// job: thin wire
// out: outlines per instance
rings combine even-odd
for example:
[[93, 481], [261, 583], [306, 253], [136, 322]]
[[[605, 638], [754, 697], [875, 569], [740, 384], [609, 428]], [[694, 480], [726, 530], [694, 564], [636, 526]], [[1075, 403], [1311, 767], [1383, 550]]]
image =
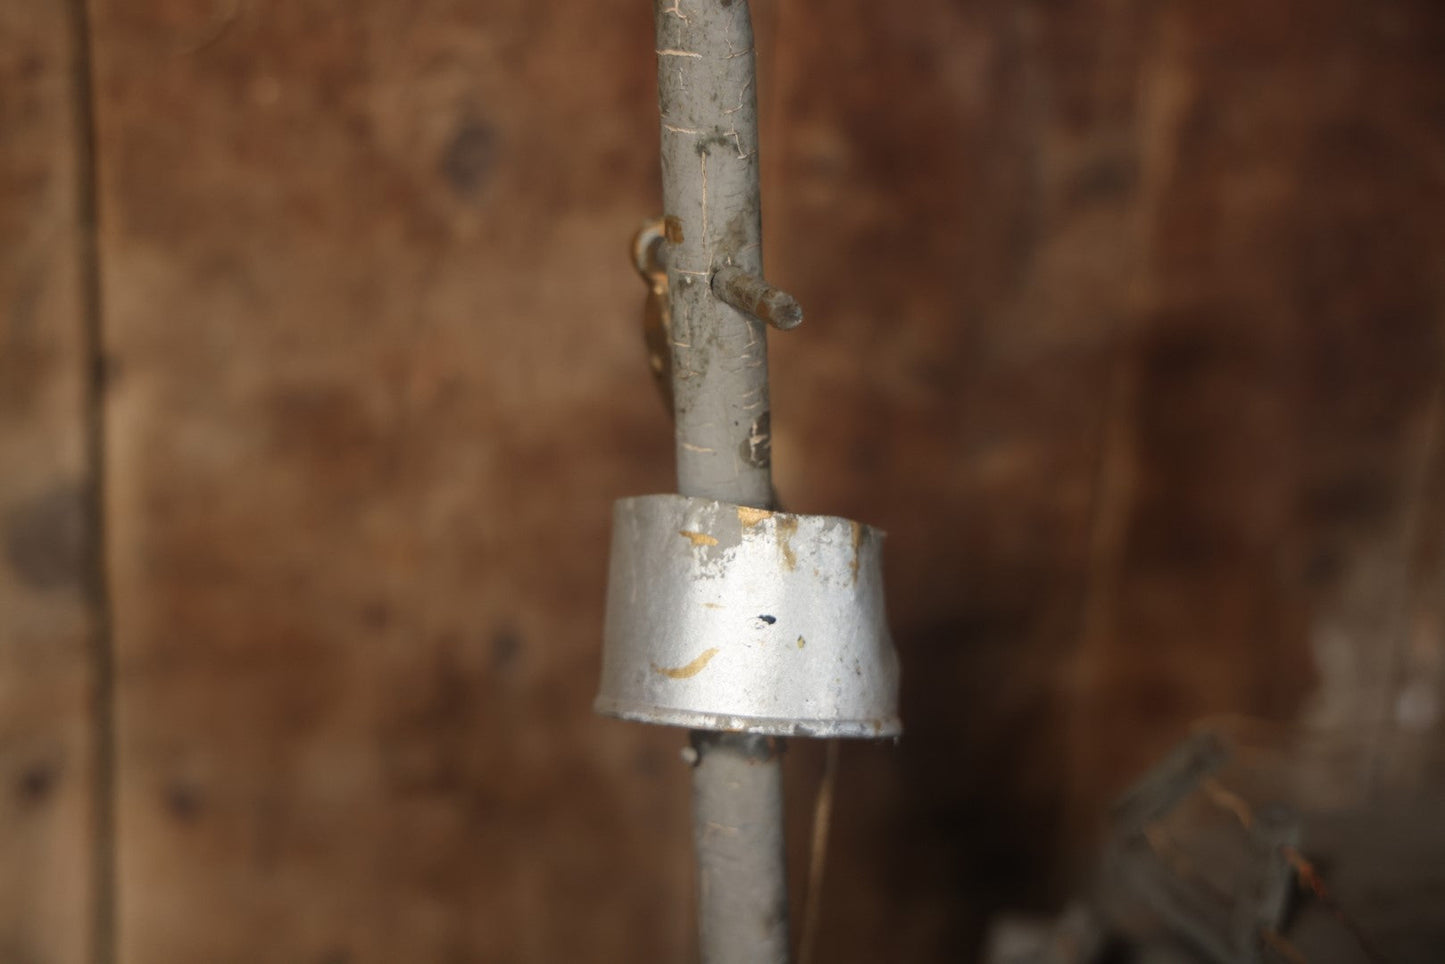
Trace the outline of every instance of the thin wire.
[[814, 807], [808, 879], [805, 900], [803, 928], [798, 957], [799, 964], [812, 964], [821, 921], [822, 887], [826, 871], [826, 864], [831, 822], [840, 755], [840, 740], [828, 740], [826, 746], [825, 767]]

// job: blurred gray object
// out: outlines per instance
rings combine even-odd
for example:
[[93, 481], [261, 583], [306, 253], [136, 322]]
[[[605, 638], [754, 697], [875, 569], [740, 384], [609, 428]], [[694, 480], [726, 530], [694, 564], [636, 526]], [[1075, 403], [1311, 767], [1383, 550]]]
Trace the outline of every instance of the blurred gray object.
[[995, 923], [984, 958], [990, 964], [1102, 964], [1104, 960], [1154, 964], [1434, 964], [1445, 961], [1445, 850], [1438, 740], [1426, 745], [1417, 740], [1369, 744], [1355, 735], [1328, 735], [1246, 721], [1230, 721], [1199, 730], [1141, 778], [1115, 805], [1095, 878], [1086, 895], [1053, 921], [1004, 916]]

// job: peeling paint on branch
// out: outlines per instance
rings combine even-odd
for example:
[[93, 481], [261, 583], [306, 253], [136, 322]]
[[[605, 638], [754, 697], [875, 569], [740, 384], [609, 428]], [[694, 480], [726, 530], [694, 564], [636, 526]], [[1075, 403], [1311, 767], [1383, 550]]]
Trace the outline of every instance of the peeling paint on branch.
[[684, 666], [669, 668], [651, 664], [654, 672], [672, 679], [684, 679], [694, 677], [702, 671], [719, 651], [719, 647], [710, 647], [693, 660]]
[[[761, 507], [773, 505], [767, 430], [768, 400], [765, 323], [717, 298], [710, 282], [718, 268], [733, 267], [760, 278], [762, 261], [753, 37], [747, 3], [680, 2], [658, 5], [656, 33], [661, 121], [661, 150], [669, 283], [672, 299], [674, 398], [679, 492]], [[740, 422], [733, 416], [741, 403], [754, 417]]]

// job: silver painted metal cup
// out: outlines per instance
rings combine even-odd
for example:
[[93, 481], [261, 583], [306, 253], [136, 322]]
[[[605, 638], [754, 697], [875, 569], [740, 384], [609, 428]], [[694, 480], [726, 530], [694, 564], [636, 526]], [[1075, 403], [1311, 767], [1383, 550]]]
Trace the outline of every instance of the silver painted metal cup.
[[822, 737], [890, 737], [902, 732], [897, 710], [899, 664], [886, 623], [881, 563], [882, 531], [847, 519], [774, 512], [676, 494], [619, 499], [614, 508], [602, 677], [595, 708], [599, 713], [631, 720], [701, 729]]

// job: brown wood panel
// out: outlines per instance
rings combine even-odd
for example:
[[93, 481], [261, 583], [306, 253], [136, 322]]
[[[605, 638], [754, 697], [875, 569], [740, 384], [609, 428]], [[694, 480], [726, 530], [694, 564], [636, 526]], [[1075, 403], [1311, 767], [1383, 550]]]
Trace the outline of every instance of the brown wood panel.
[[76, 34], [70, 5], [42, 0], [15, 0], [0, 5], [0, 959], [48, 964], [77, 964], [90, 959], [95, 863], [91, 645], [96, 626], [91, 605], [86, 377], [89, 372], [80, 220], [81, 148], [77, 133]]
[[[97, 0], [96, 20], [108, 353], [111, 517], [120, 695], [121, 958], [126, 961], [677, 960], [690, 954], [690, 874], [677, 735], [592, 718], [608, 506], [613, 497], [671, 487], [669, 428], [644, 373], [626, 239], [657, 206], [651, 27], [646, 3], [354, 2], [343, 16], [318, 0]], [[993, 907], [1056, 897], [1089, 826], [1118, 788], [1203, 714], [1238, 710], [1283, 719], [1378, 719], [1403, 673], [1438, 671], [1439, 546], [1425, 535], [1441, 513], [1440, 406], [1442, 24], [1431, 3], [981, 3], [759, 0], [768, 270], [805, 303], [808, 323], [773, 342], [776, 478], [789, 506], [862, 518], [889, 529], [890, 604], [905, 661], [905, 742], [844, 752], [819, 960], [958, 960]], [[793, 823], [802, 830], [819, 748], [793, 747]]]
[[1226, 711], [1374, 729], [1392, 724], [1392, 676], [1408, 604], [1416, 519], [1440, 483], [1423, 468], [1433, 458], [1427, 434], [1443, 373], [1440, 268], [1445, 243], [1435, 225], [1445, 208], [1445, 192], [1433, 166], [1445, 144], [1434, 117], [1445, 75], [1438, 66], [1443, 24], [1434, 6], [1409, 4], [1384, 10], [1343, 3], [1290, 5], [1270, 15], [1229, 18], [1206, 6], [1176, 5], [1160, 18], [1163, 42], [1153, 47], [1181, 88], [1169, 152], [1169, 198], [1156, 220], [1151, 305], [1130, 350], [1131, 392], [1119, 451], [1128, 503], [1109, 569], [1108, 612], [1082, 655], [1087, 694], [1076, 765], [1103, 793], [1119, 786], [1190, 718]]
[[[809, 323], [774, 345], [777, 480], [791, 502], [876, 520], [889, 531], [890, 602], [905, 658], [906, 738], [896, 753], [854, 750], [844, 771], [845, 869], [831, 880], [821, 960], [946, 960], [966, 951], [991, 907], [1054, 898], [1084, 861], [1094, 825], [1113, 795], [1203, 716], [1225, 712], [1376, 727], [1393, 704], [1410, 568], [1442, 489], [1428, 441], [1441, 384], [1442, 130], [1438, 124], [1445, 31], [1433, 4], [1004, 3], [887, 5], [801, 1], [784, 7], [774, 134], [784, 154], [769, 170], [772, 272], [808, 307]], [[1435, 667], [1440, 644], [1428, 615], [1415, 616], [1414, 666]]]
[[592, 713], [610, 500], [671, 487], [669, 426], [646, 373], [640, 330], [641, 285], [629, 265], [630, 233], [656, 209], [657, 167], [650, 10], [638, 3], [182, 3], [103, 0], [95, 5], [110, 392], [120, 758], [120, 933], [122, 961], [301, 962], [680, 960], [691, 946], [687, 792], [678, 733], [599, 721]]

